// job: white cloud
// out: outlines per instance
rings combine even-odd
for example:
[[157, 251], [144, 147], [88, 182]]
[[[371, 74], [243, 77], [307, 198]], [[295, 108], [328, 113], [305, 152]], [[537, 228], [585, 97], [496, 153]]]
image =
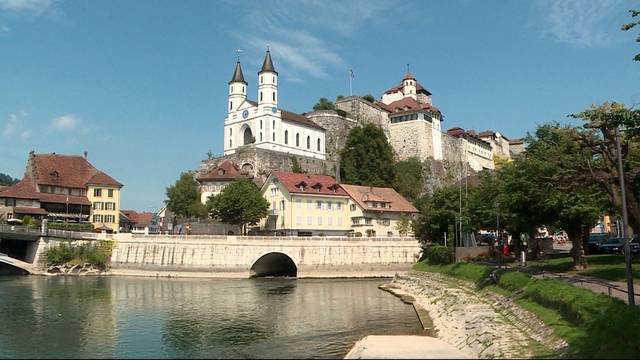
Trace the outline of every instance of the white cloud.
[[16, 136], [22, 140], [27, 140], [31, 135], [31, 131], [25, 128], [26, 119], [28, 115], [24, 110], [17, 111], [19, 112], [9, 114], [7, 122], [2, 131], [2, 137], [9, 139]]
[[50, 126], [55, 130], [60, 131], [70, 131], [76, 129], [80, 123], [80, 119], [74, 115], [71, 114], [67, 114], [62, 116], [57, 117], [51, 120]]
[[535, 3], [536, 10], [543, 20], [541, 26], [543, 34], [549, 35], [558, 42], [580, 47], [599, 47], [604, 46], [614, 40], [614, 34], [619, 33], [621, 23], [616, 20], [619, 15], [626, 12], [621, 0], [582, 1], [584, 0], [544, 0]]
[[0, 9], [13, 12], [29, 12], [37, 14], [41, 14], [53, 6], [56, 0], [0, 0]]

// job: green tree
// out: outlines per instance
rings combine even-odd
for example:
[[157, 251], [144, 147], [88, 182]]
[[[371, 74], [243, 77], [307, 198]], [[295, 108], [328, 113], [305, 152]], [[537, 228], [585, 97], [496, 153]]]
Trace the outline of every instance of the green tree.
[[393, 150], [381, 128], [372, 124], [367, 124], [363, 126], [351, 129], [347, 137], [345, 146], [340, 152], [340, 166], [341, 178], [344, 183], [371, 186], [392, 186], [395, 178], [395, 171]]
[[15, 179], [8, 175], [3, 173], [0, 173], [0, 186], [10, 186], [17, 183], [20, 180], [16, 179]]
[[[456, 231], [456, 225], [460, 220], [460, 188], [457, 186], [448, 186], [435, 190], [432, 194], [428, 194], [417, 199], [415, 203], [420, 213], [417, 220], [414, 224], [416, 235], [422, 243], [432, 242], [443, 244], [446, 232], [448, 238], [452, 239]], [[468, 224], [467, 210], [463, 208], [462, 216], [463, 220], [463, 224]], [[464, 229], [469, 231], [469, 228]]]
[[212, 217], [216, 218], [225, 223], [241, 226], [244, 235], [246, 232], [246, 225], [256, 225], [262, 218], [266, 217], [269, 203], [262, 195], [260, 189], [250, 180], [243, 179], [235, 181], [225, 188], [220, 194], [210, 197], [207, 202], [207, 207]]
[[[638, 20], [632, 19], [632, 22], [625, 24], [623, 24], [622, 29], [622, 31], [628, 31], [632, 29], [636, 26], [640, 25], [640, 11], [632, 9], [629, 12], [632, 18], [639, 17], [639, 19]], [[639, 53], [635, 55], [634, 60], [636, 61], [640, 61], [640, 53]], [[636, 37], [636, 42], [640, 42], [640, 36]]]
[[335, 110], [335, 104], [324, 97], [321, 97], [319, 100], [313, 107], [314, 110]]
[[363, 99], [368, 101], [372, 103], [376, 102], [375, 101], [375, 97], [373, 95], [369, 94], [362, 96]]
[[412, 157], [405, 160], [399, 161], [395, 163], [395, 177], [393, 183], [393, 188], [410, 201], [412, 202], [422, 193], [423, 171], [423, 163], [416, 157]]
[[411, 232], [412, 232], [413, 228], [413, 223], [409, 216], [404, 215], [401, 215], [400, 219], [396, 225], [396, 229], [399, 233], [401, 236], [405, 236]]
[[291, 160], [292, 165], [292, 169], [291, 171], [295, 173], [303, 173], [303, 170], [299, 164], [299, 163], [296, 157], [292, 155]]
[[184, 171], [174, 185], [169, 186], [166, 190], [166, 195], [168, 199], [165, 201], [169, 209], [178, 216], [187, 217], [197, 217], [202, 218], [207, 216], [206, 208], [200, 202], [199, 186], [192, 173]]

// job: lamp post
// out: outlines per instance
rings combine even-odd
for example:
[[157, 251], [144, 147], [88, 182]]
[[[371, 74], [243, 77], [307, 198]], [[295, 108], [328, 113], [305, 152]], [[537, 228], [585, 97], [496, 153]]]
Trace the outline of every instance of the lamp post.
[[624, 242], [624, 248], [626, 268], [627, 287], [628, 295], [628, 303], [631, 307], [635, 305], [635, 300], [633, 278], [631, 259], [630, 248], [627, 227], [628, 229], [628, 219], [626, 195], [622, 154], [620, 142], [620, 130], [617, 125], [615, 134], [616, 138], [616, 142], [618, 162], [618, 173], [621, 190], [622, 212], [622, 231]]

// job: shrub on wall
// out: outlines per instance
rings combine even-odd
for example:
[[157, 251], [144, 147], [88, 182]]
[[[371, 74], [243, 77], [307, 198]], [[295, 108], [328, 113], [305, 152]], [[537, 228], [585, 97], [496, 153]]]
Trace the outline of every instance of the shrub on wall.
[[47, 225], [49, 229], [63, 230], [83, 232], [93, 232], [95, 227], [90, 223], [71, 223], [55, 222], [51, 222]]
[[430, 246], [425, 248], [423, 257], [428, 264], [437, 265], [446, 264], [450, 264], [454, 262], [454, 257], [453, 248], [445, 246], [435, 245], [437, 246]]
[[46, 253], [47, 261], [48, 265], [72, 265], [88, 263], [101, 269], [105, 269], [110, 259], [114, 245], [113, 241], [105, 241], [90, 244], [74, 245], [70, 242], [61, 244], [57, 246], [49, 248]]

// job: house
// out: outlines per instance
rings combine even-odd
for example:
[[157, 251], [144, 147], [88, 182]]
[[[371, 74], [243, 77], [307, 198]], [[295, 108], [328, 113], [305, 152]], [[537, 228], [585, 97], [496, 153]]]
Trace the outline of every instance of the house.
[[196, 180], [200, 185], [199, 190], [202, 204], [206, 204], [206, 203], [210, 196], [219, 194], [224, 188], [234, 181], [241, 178], [249, 178], [248, 174], [242, 174], [240, 171], [231, 161], [225, 160], [217, 166], [209, 171], [204, 173], [200, 173], [196, 175]]
[[407, 200], [393, 189], [389, 188], [376, 187], [341, 184], [339, 186], [344, 190], [349, 197], [348, 206], [348, 212], [352, 231], [355, 236], [382, 237], [405, 236], [413, 236], [413, 232], [408, 229], [402, 229], [401, 223], [410, 224], [414, 217], [419, 211]]
[[123, 220], [126, 224], [123, 224], [123, 231], [125, 230], [135, 234], [145, 234], [143, 235], [156, 234], [159, 232], [158, 215], [152, 212], [137, 212], [133, 210], [122, 210], [121, 213]]
[[347, 194], [331, 176], [306, 174], [287, 172], [272, 172], [263, 185], [261, 189], [263, 195], [270, 203], [269, 214], [261, 223], [262, 230], [277, 235], [308, 236], [345, 236], [350, 230], [349, 216], [347, 206], [349, 199]]
[[99, 170], [89, 163], [86, 156], [51, 154], [35, 154], [32, 150], [29, 154], [25, 174], [22, 180], [6, 189], [0, 193], [0, 212], [4, 213], [7, 219], [16, 218], [21, 218], [27, 215], [39, 219], [47, 219], [53, 222], [70, 222], [74, 223], [89, 222], [96, 228], [116, 233], [119, 229], [120, 191], [123, 185], [104, 172]]

